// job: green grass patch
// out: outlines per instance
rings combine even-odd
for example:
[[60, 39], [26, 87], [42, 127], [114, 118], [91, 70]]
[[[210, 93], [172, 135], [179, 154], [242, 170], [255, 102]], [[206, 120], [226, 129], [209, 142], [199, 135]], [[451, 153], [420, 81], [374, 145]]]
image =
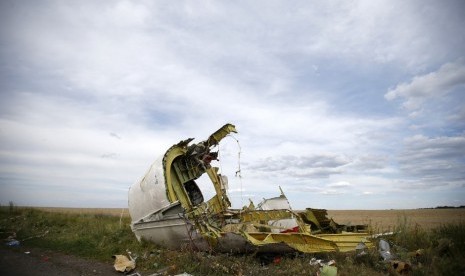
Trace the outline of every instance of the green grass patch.
[[[0, 208], [0, 233], [2, 241], [13, 234], [23, 247], [36, 247], [103, 261], [109, 263], [113, 262], [112, 255], [132, 252], [133, 256], [137, 256], [137, 270], [143, 275], [163, 271], [167, 275], [186, 272], [195, 275], [315, 275], [320, 266], [310, 264], [312, 257], [326, 261], [335, 260], [340, 275], [397, 275], [389, 262], [385, 262], [380, 258], [377, 248], [366, 250], [365, 254], [359, 257], [356, 252], [344, 253], [306, 254], [299, 253], [283, 255], [238, 254], [234, 255], [208, 252], [197, 252], [187, 249], [175, 251], [166, 249], [147, 242], [138, 242], [131, 230], [130, 218], [100, 214], [75, 214], [40, 211], [36, 209], [15, 207], [11, 204]], [[389, 243], [397, 259], [406, 262], [411, 266], [409, 275], [457, 275], [465, 271], [465, 223], [445, 225], [427, 232], [417, 225], [412, 225], [406, 217], [399, 219], [396, 234], [385, 238]]]

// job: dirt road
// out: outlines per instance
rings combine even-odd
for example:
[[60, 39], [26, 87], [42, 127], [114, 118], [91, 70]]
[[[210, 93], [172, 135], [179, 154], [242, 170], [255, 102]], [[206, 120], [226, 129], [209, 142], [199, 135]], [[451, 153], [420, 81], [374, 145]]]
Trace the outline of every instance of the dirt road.
[[115, 271], [112, 264], [111, 255], [108, 263], [103, 263], [95, 261], [41, 249], [20, 247], [12, 248], [8, 248], [2, 245], [0, 248], [0, 275], [36, 275], [40, 276], [45, 275], [49, 276], [62, 275], [81, 275], [85, 276], [96, 275], [120, 276], [124, 274]]

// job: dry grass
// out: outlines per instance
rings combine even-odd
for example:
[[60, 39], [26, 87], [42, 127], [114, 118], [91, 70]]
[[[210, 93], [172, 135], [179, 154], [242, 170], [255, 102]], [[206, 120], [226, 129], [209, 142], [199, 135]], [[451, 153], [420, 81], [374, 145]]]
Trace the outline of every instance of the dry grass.
[[369, 224], [375, 232], [386, 232], [393, 231], [402, 222], [406, 219], [408, 224], [417, 225], [425, 230], [433, 229], [446, 224], [453, 224], [463, 222], [465, 222], [465, 209], [413, 209], [409, 210], [332, 210], [328, 211], [328, 216], [333, 218], [337, 223], [344, 224]]
[[129, 213], [127, 208], [74, 208], [54, 207], [32, 207], [35, 209], [41, 210], [47, 212], [59, 213], [70, 214], [85, 214], [102, 215], [121, 216], [125, 217], [129, 217]]

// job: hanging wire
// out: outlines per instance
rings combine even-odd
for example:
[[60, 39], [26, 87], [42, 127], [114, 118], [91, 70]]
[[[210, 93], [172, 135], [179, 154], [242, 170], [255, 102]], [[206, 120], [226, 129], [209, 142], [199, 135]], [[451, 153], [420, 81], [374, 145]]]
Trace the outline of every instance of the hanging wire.
[[240, 183], [240, 190], [241, 202], [241, 206], [243, 206], [244, 205], [243, 200], [243, 188], [241, 170], [241, 147], [238, 139], [236, 138], [231, 134], [227, 135], [234, 139], [237, 143], [238, 147], [238, 168], [234, 175], [237, 177], [239, 177]]
[[[233, 138], [236, 142], [238, 146], [239, 151], [238, 152], [238, 168], [236, 172], [235, 173], [235, 177], [238, 177], [240, 181], [240, 190], [241, 202], [241, 206], [243, 206], [243, 196], [242, 192], [243, 188], [241, 170], [241, 166], [240, 162], [241, 154], [241, 147], [238, 139], [233, 136], [232, 134], [228, 134], [227, 137], [229, 137]], [[218, 155], [220, 171], [223, 173], [221, 151], [219, 143], [218, 146]], [[230, 189], [226, 190], [228, 198], [229, 196], [230, 198], [229, 190]]]

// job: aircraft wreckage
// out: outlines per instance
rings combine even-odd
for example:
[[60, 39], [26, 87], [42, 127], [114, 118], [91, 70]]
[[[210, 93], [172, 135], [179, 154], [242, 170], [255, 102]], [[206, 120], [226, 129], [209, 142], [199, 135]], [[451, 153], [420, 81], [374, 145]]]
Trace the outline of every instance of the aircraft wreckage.
[[[308, 208], [302, 211], [292, 210], [287, 199], [282, 191], [280, 196], [264, 200], [255, 207], [252, 202], [249, 206], [241, 209], [232, 209], [227, 194], [227, 178], [219, 173], [219, 168], [212, 166], [212, 162], [217, 160], [218, 152], [213, 151], [222, 139], [232, 132], [237, 133], [234, 125], [226, 124], [204, 141], [192, 144], [193, 138], [183, 140], [169, 148], [163, 156], [154, 162], [142, 179], [132, 185], [129, 191], [129, 210], [132, 221], [131, 227], [138, 240], [144, 239], [174, 249], [190, 246], [197, 250], [227, 252], [287, 252], [298, 251], [306, 253], [337, 251], [352, 251], [361, 241], [367, 246], [372, 246], [366, 225], [351, 226], [341, 225], [328, 218], [326, 210]], [[196, 180], [205, 173], [209, 176], [216, 194], [206, 202]]]

